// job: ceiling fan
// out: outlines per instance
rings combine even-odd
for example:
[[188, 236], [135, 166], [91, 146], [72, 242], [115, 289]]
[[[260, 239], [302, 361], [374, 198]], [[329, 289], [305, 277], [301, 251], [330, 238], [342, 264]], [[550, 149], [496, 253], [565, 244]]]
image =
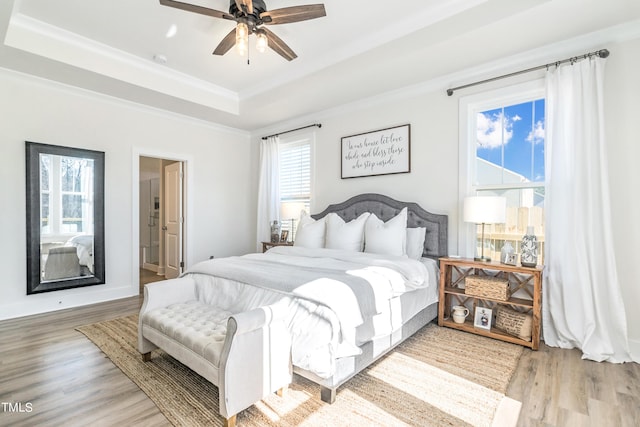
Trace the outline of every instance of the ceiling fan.
[[324, 4], [315, 4], [287, 7], [268, 11], [264, 0], [231, 0], [228, 13], [200, 6], [173, 0], [159, 0], [161, 5], [172, 7], [191, 12], [228, 20], [232, 20], [237, 23], [236, 27], [223, 38], [213, 52], [214, 55], [224, 55], [236, 44], [241, 55], [245, 54], [248, 49], [248, 38], [250, 34], [256, 34], [257, 40], [256, 47], [262, 53], [268, 47], [289, 61], [294, 59], [298, 56], [286, 43], [275, 34], [264, 26], [298, 22], [326, 16]]

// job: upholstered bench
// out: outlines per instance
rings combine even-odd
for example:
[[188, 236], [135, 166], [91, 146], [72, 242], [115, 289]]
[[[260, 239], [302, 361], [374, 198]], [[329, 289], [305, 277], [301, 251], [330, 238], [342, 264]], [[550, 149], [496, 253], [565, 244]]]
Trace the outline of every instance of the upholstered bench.
[[151, 359], [151, 351], [158, 347], [211, 382], [219, 388], [220, 413], [226, 420], [225, 425], [231, 426], [235, 424], [236, 414], [273, 392], [281, 393], [291, 382], [290, 336], [284, 321], [287, 314], [288, 304], [284, 301], [241, 313], [232, 313], [222, 308], [200, 302], [196, 299], [195, 282], [190, 277], [146, 284], [144, 292], [144, 302], [140, 312], [138, 348], [146, 362]]

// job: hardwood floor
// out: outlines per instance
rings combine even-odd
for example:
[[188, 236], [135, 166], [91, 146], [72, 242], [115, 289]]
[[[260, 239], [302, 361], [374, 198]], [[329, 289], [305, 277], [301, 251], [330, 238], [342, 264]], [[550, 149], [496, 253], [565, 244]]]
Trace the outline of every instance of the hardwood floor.
[[155, 272], [141, 268], [140, 267], [139, 272], [140, 293], [143, 294], [143, 289], [146, 284], [159, 281], [166, 280], [164, 276], [159, 275]]
[[518, 426], [590, 426], [640, 427], [640, 365], [636, 363], [614, 364], [582, 360], [580, 350], [563, 350], [542, 345], [539, 351], [525, 350], [508, 388], [506, 395], [523, 403]]
[[[0, 322], [0, 426], [170, 426], [166, 419], [140, 389], [117, 368], [87, 339], [74, 328], [78, 326], [134, 313], [139, 310], [141, 298], [134, 297], [125, 299], [57, 312]], [[632, 363], [619, 365], [582, 361], [578, 350], [562, 350], [541, 345], [540, 351], [525, 350], [506, 395], [523, 403], [518, 426], [640, 426], [640, 365]]]
[[[141, 302], [139, 296], [101, 304], [0, 322], [0, 426], [106, 426], [119, 425], [156, 426], [171, 425], [142, 391], [105, 357], [103, 353], [80, 333], [74, 327], [138, 312]], [[22, 407], [16, 408], [18, 402]]]

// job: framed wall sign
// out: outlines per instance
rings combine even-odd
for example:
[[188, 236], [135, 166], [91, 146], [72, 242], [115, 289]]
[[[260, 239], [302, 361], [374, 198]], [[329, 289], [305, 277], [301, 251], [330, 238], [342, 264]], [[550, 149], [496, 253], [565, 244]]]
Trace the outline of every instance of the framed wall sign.
[[350, 178], [410, 172], [410, 124], [378, 130], [366, 133], [343, 137], [341, 141], [341, 179]]

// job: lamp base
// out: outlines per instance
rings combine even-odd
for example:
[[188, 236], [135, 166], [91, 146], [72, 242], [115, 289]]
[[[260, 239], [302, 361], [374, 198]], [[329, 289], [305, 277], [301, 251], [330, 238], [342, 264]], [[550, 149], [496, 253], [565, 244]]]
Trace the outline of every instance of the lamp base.
[[474, 261], [485, 262], [491, 262], [491, 258], [482, 256], [480, 257], [474, 257]]

